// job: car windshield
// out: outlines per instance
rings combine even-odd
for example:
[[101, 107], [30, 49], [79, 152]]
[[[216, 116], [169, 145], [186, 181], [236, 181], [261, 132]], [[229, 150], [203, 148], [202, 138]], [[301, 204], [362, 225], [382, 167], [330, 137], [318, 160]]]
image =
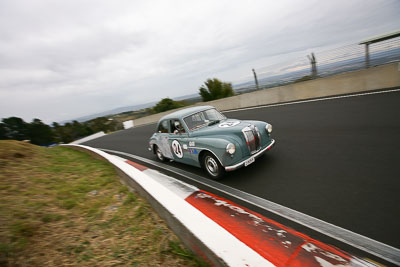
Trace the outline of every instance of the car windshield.
[[196, 130], [211, 124], [217, 123], [222, 120], [226, 119], [226, 117], [220, 113], [220, 112], [215, 109], [207, 109], [209, 110], [202, 111], [189, 116], [184, 118], [184, 120], [186, 124], [190, 131]]

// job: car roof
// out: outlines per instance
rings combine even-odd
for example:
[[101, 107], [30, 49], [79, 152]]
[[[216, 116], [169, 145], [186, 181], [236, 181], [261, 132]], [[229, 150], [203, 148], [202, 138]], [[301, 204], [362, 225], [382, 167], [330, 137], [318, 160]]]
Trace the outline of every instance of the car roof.
[[165, 120], [166, 119], [183, 118], [192, 114], [202, 111], [210, 109], [214, 109], [216, 107], [210, 106], [194, 106], [196, 107], [192, 107], [188, 108], [179, 110], [166, 115], [162, 117], [159, 121]]

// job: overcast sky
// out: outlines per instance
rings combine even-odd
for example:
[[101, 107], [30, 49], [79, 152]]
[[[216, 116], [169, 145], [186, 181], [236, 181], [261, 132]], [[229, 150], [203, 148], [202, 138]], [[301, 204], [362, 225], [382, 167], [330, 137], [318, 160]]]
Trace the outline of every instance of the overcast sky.
[[18, 116], [29, 122], [36, 117], [47, 123], [71, 119], [120, 107], [158, 101], [165, 97], [176, 97], [195, 93], [207, 78], [217, 77], [225, 81], [234, 82], [251, 76], [251, 68], [263, 68], [279, 61], [286, 61], [293, 57], [305, 56], [309, 51], [318, 51], [354, 43], [372, 36], [383, 34], [400, 29], [400, 0], [338, 0], [334, 1], [308, 0], [252, 1], [216, 0], [148, 1], [92, 0], [0, 0], [0, 118]]

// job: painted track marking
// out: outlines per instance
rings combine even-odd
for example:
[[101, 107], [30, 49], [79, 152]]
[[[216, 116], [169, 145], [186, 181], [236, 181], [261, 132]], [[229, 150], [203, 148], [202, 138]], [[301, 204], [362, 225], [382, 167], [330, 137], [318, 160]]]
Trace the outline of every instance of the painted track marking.
[[245, 202], [278, 215], [282, 217], [330, 237], [370, 254], [376, 256], [393, 264], [400, 265], [400, 249], [395, 248], [380, 242], [345, 229], [297, 211], [239, 190], [213, 181], [192, 173], [187, 172], [177, 168], [145, 158], [135, 155], [119, 151], [98, 148], [104, 151], [121, 155], [127, 156], [166, 170], [201, 184]]

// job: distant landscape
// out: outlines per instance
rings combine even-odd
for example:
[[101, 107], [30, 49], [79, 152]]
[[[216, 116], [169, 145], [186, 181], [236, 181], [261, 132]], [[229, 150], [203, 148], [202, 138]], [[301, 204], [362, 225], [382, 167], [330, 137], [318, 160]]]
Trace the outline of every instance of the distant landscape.
[[[151, 102], [143, 104], [130, 106], [121, 107], [106, 111], [85, 116], [70, 120], [61, 121], [60, 124], [65, 124], [65, 123], [74, 121], [83, 122], [91, 120], [98, 117], [102, 117], [120, 114], [121, 115], [127, 115], [130, 113], [136, 113], [136, 111], [144, 110], [145, 109], [150, 108], [157, 104], [158, 101], [153, 101], [155, 102]], [[189, 94], [191, 95], [187, 95], [179, 97], [173, 98], [173, 100], [178, 101], [184, 100], [190, 103], [200, 102], [201, 101], [201, 97], [197, 94]]]
[[[280, 74], [266, 77], [260, 74], [258, 80], [260, 89], [272, 88], [273, 87], [280, 86], [294, 82], [297, 80], [310, 74], [311, 70], [310, 64], [306, 62], [300, 65], [297, 61], [289, 65], [285, 65], [278, 70], [273, 70], [276, 72], [280, 72]], [[348, 55], [344, 55], [331, 59], [320, 62], [318, 62], [318, 54], [317, 57], [317, 61], [318, 77], [324, 77], [351, 71], [359, 70], [365, 68], [365, 54], [358, 55], [360, 56]], [[400, 39], [399, 37], [398, 47], [370, 54], [370, 67], [386, 64], [400, 60]], [[239, 93], [242, 93], [255, 90], [255, 83], [253, 79], [245, 82], [233, 85], [234, 90]], [[294, 69], [295, 67], [297, 71], [290, 71], [290, 69]]]

